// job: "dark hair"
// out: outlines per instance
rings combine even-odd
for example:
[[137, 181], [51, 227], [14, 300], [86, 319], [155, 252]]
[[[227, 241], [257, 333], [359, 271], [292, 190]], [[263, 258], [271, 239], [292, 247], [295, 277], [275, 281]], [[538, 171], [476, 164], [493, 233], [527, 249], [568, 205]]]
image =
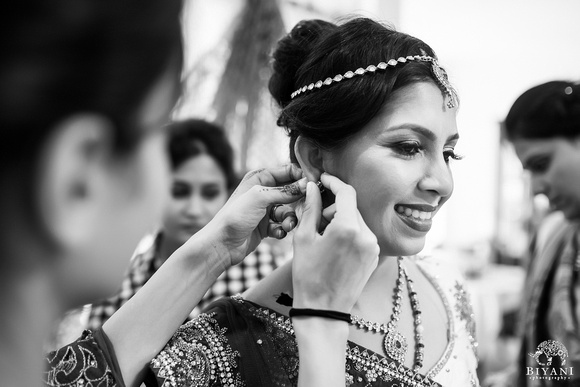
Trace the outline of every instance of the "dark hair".
[[171, 61], [175, 61], [176, 79], [181, 65], [181, 30], [179, 20], [181, 0], [28, 0], [12, 4], [1, 13], [0, 19], [3, 29], [0, 39], [2, 51], [0, 66], [0, 140], [2, 164], [11, 163], [16, 159], [33, 160], [44, 140], [58, 122], [68, 116], [81, 112], [101, 114], [109, 119], [113, 125], [117, 150], [128, 150], [140, 137], [134, 125], [136, 110], [154, 83], [168, 67]]
[[556, 137], [574, 138], [580, 135], [580, 84], [563, 81], [551, 81], [534, 87], [523, 93], [513, 104], [504, 122], [505, 133], [510, 141], [518, 138], [535, 139], [542, 139]]
[[[17, 216], [31, 219], [29, 223], [35, 228], [41, 226], [35, 198], [38, 194], [36, 184], [37, 165], [42, 149], [60, 121], [79, 113], [91, 113], [101, 115], [111, 122], [115, 150], [120, 154], [127, 153], [138, 143], [144, 130], [136, 126], [138, 110], [148, 93], [165, 72], [172, 71], [176, 84], [179, 80], [182, 57], [180, 14], [182, 5], [181, 0], [27, 0], [14, 2], [0, 12], [2, 30], [0, 41], [0, 161], [0, 210], [11, 208], [22, 209]], [[0, 254], [9, 255], [5, 250], [10, 237], [0, 237]]]
[[424, 81], [436, 82], [429, 62], [415, 61], [389, 68], [387, 70], [355, 77], [346, 81], [334, 83], [291, 99], [291, 93], [302, 86], [340, 74], [402, 57], [426, 54], [436, 59], [432, 49], [421, 40], [395, 30], [378, 22], [365, 18], [355, 18], [340, 25], [320, 20], [309, 20], [298, 23], [288, 35], [280, 40], [273, 55], [273, 74], [269, 83], [270, 92], [282, 110], [276, 124], [285, 128], [290, 138], [290, 154], [292, 162], [296, 162], [293, 148], [297, 137], [301, 135], [311, 140], [321, 147], [328, 149], [339, 147], [360, 130], [379, 112], [395, 91], [413, 83]]
[[169, 152], [171, 164], [174, 170], [179, 167], [182, 163], [201, 154], [206, 154], [212, 157], [218, 164], [226, 177], [228, 189], [232, 189], [237, 182], [237, 178], [234, 170], [233, 161], [233, 151], [230, 143], [222, 127], [204, 120], [198, 119], [190, 119], [182, 121], [174, 122], [169, 125]]

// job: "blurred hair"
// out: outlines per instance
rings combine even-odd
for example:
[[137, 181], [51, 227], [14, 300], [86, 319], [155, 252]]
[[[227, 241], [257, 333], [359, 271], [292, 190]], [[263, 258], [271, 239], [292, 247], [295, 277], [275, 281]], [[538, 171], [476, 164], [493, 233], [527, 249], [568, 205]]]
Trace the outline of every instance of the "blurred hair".
[[204, 120], [198, 119], [189, 119], [186, 120], [174, 122], [169, 125], [169, 153], [171, 164], [173, 170], [177, 169], [180, 165], [190, 159], [202, 154], [206, 154], [212, 157], [220, 167], [226, 177], [228, 189], [233, 188], [237, 181], [233, 163], [233, 150], [229, 141], [222, 127]]
[[176, 62], [177, 77], [181, 64], [181, 30], [179, 20], [181, 0], [24, 0], [13, 4], [2, 11], [0, 18], [3, 29], [0, 39], [2, 51], [0, 66], [0, 136], [1, 158], [4, 168], [16, 159], [32, 161], [40, 146], [59, 121], [76, 113], [100, 113], [113, 124], [115, 146], [118, 151], [128, 150], [137, 142], [141, 133], [134, 125], [134, 115], [147, 93], [172, 61]]
[[396, 31], [390, 27], [366, 18], [354, 18], [339, 25], [321, 20], [308, 20], [298, 23], [289, 34], [280, 40], [273, 54], [273, 74], [269, 83], [270, 92], [282, 110], [277, 121], [278, 125], [285, 128], [290, 138], [290, 158], [295, 163], [294, 145], [299, 134], [325, 149], [339, 147], [360, 130], [388, 103], [394, 92], [413, 83], [428, 81], [437, 84], [429, 62], [413, 61], [370, 74], [359, 76], [305, 93], [291, 99], [291, 93], [302, 86], [359, 68], [404, 56], [425, 54], [436, 58], [435, 53], [426, 43], [412, 36]]
[[580, 135], [580, 84], [563, 81], [551, 81], [531, 88], [522, 94], [513, 104], [504, 122], [504, 126], [507, 137], [512, 141], [519, 138], [530, 139], [544, 139], [554, 137], [574, 138]]
[[[6, 215], [0, 226], [4, 229], [10, 228], [14, 221], [11, 217], [17, 216], [36, 228], [41, 225], [35, 199], [39, 194], [36, 182], [39, 158], [49, 137], [62, 121], [71, 116], [85, 113], [101, 115], [111, 123], [115, 152], [125, 154], [131, 151], [146, 131], [137, 127], [137, 112], [148, 94], [166, 72], [171, 71], [177, 84], [181, 72], [182, 50], [180, 16], [182, 1], [177, 0], [23, 0], [11, 3], [0, 12], [2, 31], [0, 35], [0, 143], [0, 211]], [[0, 239], [0, 253], [9, 257], [11, 253], [6, 251], [11, 238], [3, 235]]]

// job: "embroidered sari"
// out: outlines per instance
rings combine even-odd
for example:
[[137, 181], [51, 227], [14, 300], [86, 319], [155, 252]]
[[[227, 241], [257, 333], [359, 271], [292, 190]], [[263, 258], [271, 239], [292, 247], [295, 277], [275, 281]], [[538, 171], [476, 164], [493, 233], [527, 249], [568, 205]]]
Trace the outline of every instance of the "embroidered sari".
[[[218, 300], [198, 317], [182, 326], [159, 355], [152, 360], [147, 386], [250, 386], [297, 386], [299, 363], [297, 344], [290, 319], [273, 311], [246, 300], [239, 296]], [[440, 294], [446, 309], [449, 325], [447, 334], [448, 344], [439, 361], [425, 374], [417, 373], [393, 360], [349, 341], [346, 347], [345, 386], [361, 386], [384, 387], [406, 386], [421, 387], [456, 387], [478, 386], [473, 315], [468, 295], [452, 270], [444, 269], [426, 259], [417, 263]], [[436, 270], [435, 276], [429, 273]]]

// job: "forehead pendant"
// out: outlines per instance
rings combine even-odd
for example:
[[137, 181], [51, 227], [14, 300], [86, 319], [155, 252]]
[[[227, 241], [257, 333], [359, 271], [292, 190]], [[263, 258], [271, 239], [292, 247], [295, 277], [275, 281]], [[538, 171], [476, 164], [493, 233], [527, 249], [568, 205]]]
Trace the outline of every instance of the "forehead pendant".
[[381, 62], [376, 65], [369, 65], [365, 68], [361, 67], [353, 71], [348, 71], [343, 74], [338, 74], [333, 77], [328, 77], [323, 80], [319, 80], [303, 86], [291, 93], [291, 98], [293, 99], [300, 95], [328, 86], [334, 83], [345, 81], [357, 76], [362, 76], [368, 73], [374, 73], [381, 70], [386, 70], [390, 67], [394, 67], [403, 64], [414, 61], [431, 62], [431, 70], [436, 81], [441, 90], [445, 93], [448, 98], [447, 105], [450, 109], [457, 106], [457, 96], [455, 91], [449, 82], [447, 75], [444, 69], [440, 67], [436, 59], [426, 54], [425, 50], [421, 50], [421, 55], [408, 56], [395, 59], [391, 59], [385, 62]]
[[431, 69], [434, 76], [439, 86], [449, 99], [447, 103], [448, 108], [453, 108], [457, 106], [456, 95], [455, 91], [448, 80], [447, 74], [444, 69], [440, 67], [436, 59], [426, 55], [425, 51], [421, 49], [423, 56], [431, 58]]

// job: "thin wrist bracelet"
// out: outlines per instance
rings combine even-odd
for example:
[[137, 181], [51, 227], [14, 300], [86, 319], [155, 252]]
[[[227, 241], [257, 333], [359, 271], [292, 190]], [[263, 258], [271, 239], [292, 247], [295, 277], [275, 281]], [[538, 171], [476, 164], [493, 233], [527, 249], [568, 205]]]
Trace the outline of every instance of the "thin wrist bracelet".
[[330, 310], [313, 309], [301, 308], [292, 308], [289, 312], [289, 317], [309, 316], [318, 317], [322, 317], [330, 319], [338, 320], [348, 322], [346, 323], [351, 323], [351, 315], [348, 313]]

